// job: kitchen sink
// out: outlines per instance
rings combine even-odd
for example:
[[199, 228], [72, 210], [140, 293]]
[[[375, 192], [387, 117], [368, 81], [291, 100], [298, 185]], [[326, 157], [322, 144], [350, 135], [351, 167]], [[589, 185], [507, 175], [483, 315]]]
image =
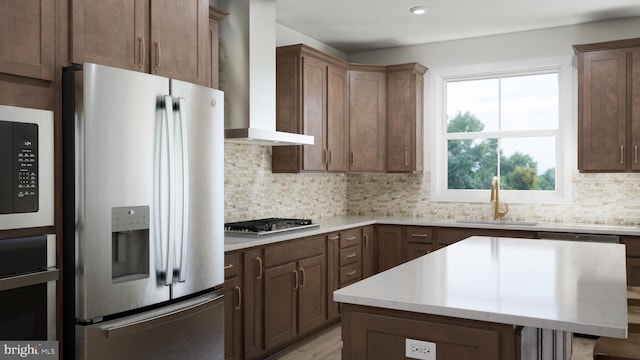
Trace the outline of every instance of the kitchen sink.
[[507, 225], [530, 226], [536, 226], [539, 223], [532, 221], [521, 221], [499, 220], [493, 220], [471, 219], [456, 219], [455, 221], [459, 223], [480, 224], [484, 224]]

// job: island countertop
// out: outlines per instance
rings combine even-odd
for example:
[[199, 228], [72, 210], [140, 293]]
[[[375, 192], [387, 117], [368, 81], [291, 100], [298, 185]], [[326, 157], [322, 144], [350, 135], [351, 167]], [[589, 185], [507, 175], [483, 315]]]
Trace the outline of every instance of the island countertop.
[[339, 302], [413, 312], [594, 335], [622, 338], [627, 336], [625, 249], [624, 245], [551, 240], [536, 240], [474, 236], [398, 266], [333, 292], [334, 300]]

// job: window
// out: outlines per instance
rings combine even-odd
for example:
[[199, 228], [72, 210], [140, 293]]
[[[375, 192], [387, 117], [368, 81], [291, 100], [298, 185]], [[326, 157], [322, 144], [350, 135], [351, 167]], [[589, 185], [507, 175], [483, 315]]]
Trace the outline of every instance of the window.
[[517, 69], [497, 70], [478, 72], [460, 71], [465, 75], [457, 75], [454, 71], [434, 76], [437, 88], [435, 102], [439, 105], [436, 112], [437, 126], [434, 132], [438, 146], [434, 154], [432, 177], [432, 197], [437, 200], [473, 202], [477, 201], [488, 202], [492, 176], [499, 176], [504, 201], [528, 203], [555, 202], [567, 201], [570, 173], [569, 166], [571, 155], [570, 138], [572, 119], [570, 91], [572, 87], [571, 80], [571, 63], [562, 65], [521, 67]]

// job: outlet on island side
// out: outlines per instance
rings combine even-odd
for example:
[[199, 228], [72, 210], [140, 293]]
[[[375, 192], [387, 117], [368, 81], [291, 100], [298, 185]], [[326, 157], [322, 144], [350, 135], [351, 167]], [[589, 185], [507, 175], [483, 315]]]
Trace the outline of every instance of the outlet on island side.
[[405, 357], [414, 359], [431, 360], [436, 360], [436, 343], [412, 339], [406, 339], [405, 344]]

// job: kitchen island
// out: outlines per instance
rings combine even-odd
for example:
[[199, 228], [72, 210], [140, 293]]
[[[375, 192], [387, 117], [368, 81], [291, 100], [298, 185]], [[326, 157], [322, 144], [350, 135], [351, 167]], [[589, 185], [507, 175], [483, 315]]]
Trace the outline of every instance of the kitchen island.
[[[434, 351], [438, 359], [570, 359], [572, 333], [622, 338], [627, 337], [625, 249], [623, 245], [550, 240], [485, 237], [474, 236], [383, 272], [334, 292], [334, 300], [343, 303], [342, 321], [343, 333], [343, 359], [379, 359], [404, 358], [407, 348], [423, 353], [412, 358], [436, 359], [430, 356]], [[410, 340], [425, 341], [429, 343], [415, 343]]]

